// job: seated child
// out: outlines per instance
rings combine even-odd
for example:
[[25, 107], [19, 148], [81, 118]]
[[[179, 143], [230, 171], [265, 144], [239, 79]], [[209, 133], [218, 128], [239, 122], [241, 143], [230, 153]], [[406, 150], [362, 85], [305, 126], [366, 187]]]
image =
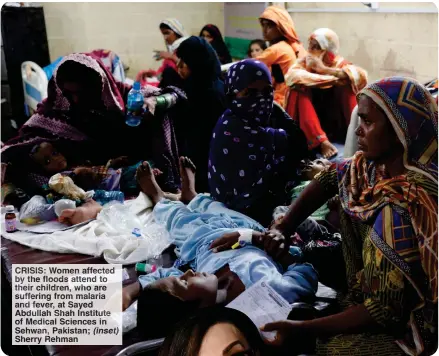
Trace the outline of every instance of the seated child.
[[[58, 173], [70, 176], [75, 184], [86, 191], [92, 190], [121, 191], [129, 195], [133, 195], [139, 192], [135, 175], [137, 168], [142, 162], [129, 166], [127, 157], [120, 157], [109, 160], [106, 166], [89, 166], [69, 167], [65, 156], [61, 153], [49, 142], [42, 142], [32, 148], [30, 155], [33, 161], [39, 165], [48, 178]], [[153, 173], [156, 175], [162, 174], [160, 170], [154, 168]]]

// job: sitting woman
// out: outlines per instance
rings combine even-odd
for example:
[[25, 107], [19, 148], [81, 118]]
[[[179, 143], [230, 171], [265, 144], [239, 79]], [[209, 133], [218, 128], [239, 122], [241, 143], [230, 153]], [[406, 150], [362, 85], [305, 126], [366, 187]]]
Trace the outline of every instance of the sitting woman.
[[339, 47], [339, 39], [335, 32], [326, 28], [316, 29], [310, 36], [308, 49], [309, 55], [297, 61], [289, 70], [285, 77], [287, 85], [291, 88], [286, 105], [286, 110], [294, 119], [298, 121], [307, 138], [309, 149], [319, 148], [323, 158], [330, 158], [336, 155], [338, 151], [329, 139], [344, 143], [352, 111], [356, 105], [355, 95], [367, 84], [367, 72], [338, 55]]
[[[437, 293], [438, 289], [437, 254], [437, 194], [438, 190], [437, 171], [437, 128], [438, 108], [432, 97], [422, 85], [415, 80], [401, 77], [390, 77], [371, 84], [361, 91], [358, 98], [358, 112], [361, 122], [356, 131], [360, 150], [352, 158], [337, 164], [318, 175], [291, 206], [289, 211], [277, 228], [285, 236], [290, 236], [302, 220], [331, 196], [339, 194], [341, 203], [342, 243], [349, 289], [345, 301], [346, 309], [338, 314], [309, 321], [283, 321], [267, 325], [264, 330], [278, 330], [278, 343], [294, 339], [302, 333], [318, 336], [318, 354], [348, 354], [375, 355], [379, 354], [394, 355], [430, 355], [437, 350]], [[278, 243], [289, 242], [281, 239]]]
[[155, 59], [158, 61], [163, 60], [162, 64], [158, 70], [143, 70], [138, 73], [136, 77], [136, 81], [141, 82], [144, 87], [148, 82], [147, 78], [156, 77], [160, 77], [160, 82], [159, 87], [164, 88], [170, 86], [182, 87], [182, 81], [178, 74], [177, 67], [177, 63], [178, 59], [175, 54], [178, 47], [187, 37], [183, 26], [176, 18], [169, 18], [162, 21], [159, 26], [161, 32], [165, 40], [166, 45], [168, 49], [167, 51], [156, 51]]
[[224, 84], [221, 78], [220, 63], [213, 47], [205, 40], [199, 37], [192, 36], [181, 44], [177, 50], [177, 55], [179, 59], [178, 70], [183, 82], [183, 86], [188, 98], [186, 108], [180, 111], [181, 119], [176, 121], [177, 138], [181, 140], [182, 154], [191, 158], [197, 167], [197, 192], [209, 192], [207, 173], [209, 147], [212, 133], [216, 123], [225, 110]]
[[[43, 142], [54, 143], [59, 151], [63, 152], [70, 165], [83, 164], [77, 160], [89, 160], [94, 165], [104, 165], [111, 159], [122, 156], [128, 156], [134, 163], [145, 158], [151, 159], [160, 170], [164, 172], [162, 184], [169, 190], [175, 190], [180, 183], [178, 167], [178, 155], [176, 151], [176, 141], [171, 120], [166, 111], [158, 121], [149, 113], [145, 114], [144, 119], [138, 128], [125, 125], [125, 103], [131, 87], [115, 81], [112, 76], [98, 59], [86, 54], [74, 54], [64, 57], [49, 83], [48, 96], [38, 107], [37, 111], [22, 127], [17, 138], [8, 141], [2, 149], [2, 162], [12, 162], [9, 173], [15, 173], [12, 178], [23, 187], [40, 186], [37, 175], [33, 175], [22, 162], [29, 154], [32, 147]], [[147, 87], [145, 96], [157, 95], [162, 92], [158, 89]], [[169, 88], [180, 98], [182, 94]]]
[[182, 355], [191, 356], [211, 356], [214, 349], [217, 355], [253, 355], [255, 356], [264, 355], [264, 345], [258, 329], [250, 319], [243, 313], [237, 310], [229, 308], [215, 306], [198, 311], [177, 325], [171, 334], [167, 336], [158, 356], [178, 356]]
[[[282, 117], [282, 121], [273, 117], [273, 89], [271, 85], [271, 75], [266, 65], [256, 60], [246, 59], [235, 64], [229, 69], [226, 80], [228, 108], [216, 124], [210, 146], [208, 174], [211, 195], [214, 199], [223, 203], [230, 209], [238, 211], [251, 217], [267, 227], [271, 219], [272, 211], [276, 206], [286, 204], [289, 200], [286, 191], [287, 183], [291, 183], [297, 178], [296, 171], [307, 154], [305, 137], [293, 120], [288, 117]], [[264, 200], [264, 207], [259, 203]]]
[[[123, 304], [126, 309], [143, 289], [140, 304], [146, 305], [148, 318], [142, 317], [138, 311], [138, 326], [140, 330], [152, 330], [148, 337], [163, 336], [173, 324], [196, 308], [228, 303], [259, 280], [265, 278], [268, 284], [290, 303], [301, 301], [312, 302], [317, 288], [317, 275], [311, 265], [297, 263], [296, 258], [288, 253], [272, 260], [263, 249], [266, 238], [271, 235], [258, 223], [245, 215], [226, 208], [223, 204], [212, 200], [209, 196], [195, 194], [194, 167], [191, 161], [181, 157], [182, 193], [182, 200], [191, 201], [187, 206], [181, 202], [164, 199], [164, 194], [158, 186], [148, 164], [144, 164], [138, 171], [138, 181], [143, 192], [148, 195], [155, 205], [153, 213], [157, 222], [165, 225], [173, 239], [172, 243], [177, 247], [179, 258], [174, 266], [187, 266], [191, 268], [184, 273], [178, 268], [161, 268], [150, 274], [139, 277], [138, 281], [124, 288], [123, 293]], [[154, 331], [162, 335], [153, 335]], [[239, 247], [235, 246], [240, 239]], [[268, 244], [265, 249], [271, 250]]]
[[301, 58], [307, 54], [298, 38], [293, 21], [286, 10], [276, 6], [268, 6], [261, 15], [259, 20], [263, 31], [264, 39], [270, 42], [270, 46], [260, 55], [255, 58], [261, 61], [267, 65], [270, 69], [274, 80], [274, 99], [280, 106], [285, 107], [285, 97], [288, 89], [285, 83], [285, 76], [290, 68], [298, 58]]
[[218, 56], [219, 60], [221, 64], [227, 64], [232, 62], [232, 59], [228, 49], [225, 43], [222, 35], [220, 31], [217, 26], [211, 24], [207, 24], [209, 25], [204, 26], [200, 32], [200, 37], [204, 38], [214, 49]]

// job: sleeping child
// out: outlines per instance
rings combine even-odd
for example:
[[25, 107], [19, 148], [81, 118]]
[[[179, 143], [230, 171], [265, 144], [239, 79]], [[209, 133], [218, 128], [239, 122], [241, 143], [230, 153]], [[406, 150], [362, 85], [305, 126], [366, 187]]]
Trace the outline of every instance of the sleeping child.
[[[141, 162], [134, 165], [128, 165], [128, 157], [120, 157], [109, 160], [106, 166], [87, 166], [69, 167], [68, 163], [64, 155], [60, 152], [49, 142], [42, 142], [31, 149], [30, 156], [33, 161], [42, 168], [43, 171], [48, 178], [47, 181], [54, 175], [58, 173], [71, 177], [75, 184], [86, 191], [93, 190], [121, 191], [128, 195], [134, 195], [139, 193], [136, 177], [136, 171]], [[162, 174], [161, 170], [154, 168], [153, 172], [156, 176]]]

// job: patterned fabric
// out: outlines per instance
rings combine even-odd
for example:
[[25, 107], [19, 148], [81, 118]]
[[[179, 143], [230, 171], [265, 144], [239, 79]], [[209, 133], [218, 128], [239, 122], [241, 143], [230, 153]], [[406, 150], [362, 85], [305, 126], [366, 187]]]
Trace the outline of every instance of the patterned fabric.
[[[338, 55], [339, 49], [339, 40], [337, 34], [332, 30], [325, 28], [316, 29], [310, 36], [308, 40], [315, 39], [319, 44], [322, 50], [318, 51], [313, 51], [312, 55], [321, 58], [325, 65], [332, 68], [337, 68], [341, 69], [348, 75], [349, 79], [345, 84], [351, 86], [353, 93], [357, 94], [367, 83], [367, 72], [363, 69], [354, 65]], [[325, 75], [314, 73], [307, 69], [307, 62], [306, 57], [296, 62], [289, 70], [285, 78], [288, 86], [303, 85], [309, 87], [329, 88], [335, 84], [339, 85], [343, 85], [342, 80], [332, 75]]]
[[390, 77], [369, 85], [359, 94], [368, 96], [385, 112], [404, 147], [404, 164], [408, 173], [390, 178], [385, 173], [382, 168], [369, 161], [359, 152], [350, 159], [333, 166], [331, 170], [316, 177], [331, 193], [339, 193], [342, 207], [343, 245], [348, 281], [350, 285], [350, 297], [353, 303], [363, 303], [377, 323], [394, 336], [397, 343], [406, 354], [412, 355], [429, 354], [437, 348], [437, 213], [437, 105], [425, 88], [413, 79], [397, 77]]
[[227, 64], [232, 62], [232, 59], [228, 49], [225, 43], [222, 35], [220, 31], [217, 26], [211, 24], [207, 24], [209, 25], [204, 26], [200, 32], [200, 38], [205, 30], [207, 32], [212, 36], [213, 40], [210, 43], [215, 50], [222, 65], [223, 64]]
[[268, 126], [273, 106], [273, 93], [271, 87], [254, 95], [238, 98], [236, 94], [247, 88], [253, 82], [259, 79], [271, 84], [271, 76], [266, 66], [257, 60], [247, 59], [237, 63], [230, 68], [227, 74], [226, 82], [229, 107], [218, 121], [215, 127], [210, 147], [208, 174], [211, 195], [214, 199], [222, 202], [232, 209], [242, 211], [259, 202], [261, 197], [273, 188], [276, 176], [284, 165], [287, 152], [287, 133], [281, 129], [274, 129]]
[[[124, 155], [137, 159], [150, 158], [165, 174], [160, 178], [166, 181], [166, 188], [175, 189], [179, 183], [178, 164], [178, 153], [175, 136], [173, 132], [173, 121], [167, 111], [161, 112], [159, 120], [152, 122], [144, 122], [134, 130], [125, 124], [125, 105], [124, 101], [131, 87], [116, 81], [100, 60], [89, 54], [76, 53], [63, 58], [49, 83], [48, 92], [48, 98], [39, 105], [35, 114], [21, 128], [18, 137], [8, 141], [1, 151], [5, 161], [17, 161], [16, 168], [20, 163], [19, 158], [27, 157], [31, 147], [42, 142], [51, 142], [59, 146], [68, 159], [79, 157], [90, 160], [94, 165], [99, 165], [113, 158]], [[68, 61], [73, 61], [89, 68], [98, 74], [101, 79], [101, 89], [100, 102], [93, 106], [97, 108], [83, 113], [73, 109], [58, 84], [59, 79], [57, 75], [59, 68]], [[175, 93], [179, 100], [187, 100], [185, 95], [180, 89], [169, 87], [162, 90], [148, 86], [143, 88], [145, 96], [158, 96], [164, 93]], [[28, 176], [30, 168], [23, 164], [21, 176]]]
[[[69, 123], [69, 112], [70, 106], [69, 102], [62, 92], [57, 83], [57, 71], [60, 66], [67, 61], [73, 61], [84, 65], [92, 69], [98, 73], [102, 79], [102, 92], [101, 99], [106, 108], [110, 110], [114, 109], [122, 112], [125, 108], [124, 102], [115, 82], [113, 78], [102, 63], [90, 55], [77, 53], [64, 57], [55, 71], [48, 87], [48, 98], [43, 101], [38, 107], [36, 112], [23, 126], [20, 131], [20, 136], [7, 142], [1, 151], [3, 153], [15, 147], [24, 146], [33, 146], [45, 141], [52, 142], [56, 140], [63, 139], [71, 141], [84, 141], [88, 139], [87, 135]], [[34, 131], [41, 132], [42, 135], [33, 134]]]

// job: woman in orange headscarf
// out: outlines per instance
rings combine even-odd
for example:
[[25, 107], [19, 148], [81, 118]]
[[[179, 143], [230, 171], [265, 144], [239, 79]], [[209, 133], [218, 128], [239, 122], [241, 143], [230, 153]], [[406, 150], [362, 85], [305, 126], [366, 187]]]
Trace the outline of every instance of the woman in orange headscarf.
[[[338, 54], [339, 48], [339, 39], [335, 32], [327, 28], [321, 28], [314, 31], [309, 38], [308, 55], [295, 63], [289, 70], [285, 77], [287, 86], [291, 87], [285, 108], [291, 117], [298, 121], [307, 138], [309, 149], [319, 148], [324, 158], [330, 158], [337, 153], [336, 147], [331, 144], [325, 131], [327, 131], [331, 139], [344, 141], [349, 123], [352, 111], [356, 105], [356, 95], [367, 83], [367, 72], [358, 66], [353, 65]], [[325, 128], [330, 130], [322, 130], [321, 123]]]
[[270, 42], [270, 46], [259, 56], [256, 59], [261, 61], [268, 66], [271, 71], [273, 77], [274, 95], [274, 100], [283, 107], [287, 90], [288, 89], [285, 83], [285, 76], [287, 72], [297, 59], [305, 56], [306, 52], [296, 33], [294, 23], [290, 16], [286, 10], [276, 6], [268, 6], [261, 15], [259, 20], [263, 31], [264, 39]]

